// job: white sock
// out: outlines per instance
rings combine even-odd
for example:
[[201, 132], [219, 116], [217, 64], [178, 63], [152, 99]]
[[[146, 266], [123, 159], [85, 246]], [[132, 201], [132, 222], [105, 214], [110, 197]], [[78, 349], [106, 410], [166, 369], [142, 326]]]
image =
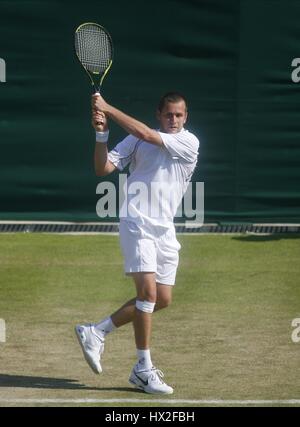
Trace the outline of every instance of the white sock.
[[98, 323], [93, 325], [96, 333], [102, 338], [103, 338], [109, 333], [113, 331], [116, 327], [113, 323], [110, 316], [109, 316]]
[[151, 359], [150, 351], [149, 349], [145, 350], [141, 350], [137, 349], [138, 365], [138, 370], [140, 371], [145, 370], [149, 370], [153, 367]]

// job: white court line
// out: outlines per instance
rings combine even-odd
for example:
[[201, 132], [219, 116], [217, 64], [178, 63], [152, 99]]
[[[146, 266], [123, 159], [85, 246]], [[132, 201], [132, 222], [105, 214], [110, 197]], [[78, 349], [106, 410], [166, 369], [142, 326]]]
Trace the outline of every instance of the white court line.
[[67, 403], [71, 404], [74, 403], [80, 403], [84, 404], [95, 403], [142, 403], [177, 404], [214, 405], [271, 405], [282, 404], [295, 405], [300, 404], [300, 399], [292, 399], [286, 400], [282, 399], [276, 400], [224, 400], [218, 399], [206, 400], [184, 399], [93, 399], [91, 398], [71, 399], [10, 399], [0, 398], [0, 403], [42, 403], [40, 404], [49, 403], [60, 404]]
[[5, 341], [6, 343], [6, 324], [4, 319], [0, 319], [0, 342], [4, 343]]

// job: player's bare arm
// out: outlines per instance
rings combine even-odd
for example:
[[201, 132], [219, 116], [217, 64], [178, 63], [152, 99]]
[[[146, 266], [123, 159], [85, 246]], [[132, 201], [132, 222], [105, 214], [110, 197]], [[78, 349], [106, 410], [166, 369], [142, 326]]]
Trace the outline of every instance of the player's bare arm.
[[92, 100], [93, 108], [97, 111], [102, 111], [108, 117], [114, 121], [128, 133], [142, 140], [150, 143], [156, 145], [163, 145], [163, 142], [158, 132], [150, 128], [143, 123], [126, 114], [114, 107], [107, 103], [99, 94], [93, 95]]
[[[95, 145], [94, 160], [94, 164], [95, 172], [97, 176], [104, 176], [109, 174], [113, 172], [116, 168], [108, 159], [108, 152], [106, 143], [96, 143]], [[103, 112], [99, 111], [92, 107], [92, 124], [94, 128], [97, 132], [104, 132], [108, 130], [108, 125], [107, 118]]]

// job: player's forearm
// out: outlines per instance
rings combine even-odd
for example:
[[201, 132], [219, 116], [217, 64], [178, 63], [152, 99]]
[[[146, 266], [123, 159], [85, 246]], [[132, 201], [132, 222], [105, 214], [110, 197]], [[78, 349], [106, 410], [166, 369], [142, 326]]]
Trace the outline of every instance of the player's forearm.
[[141, 139], [149, 133], [150, 128], [137, 120], [131, 117], [119, 110], [112, 106], [107, 104], [107, 109], [106, 113], [108, 116], [110, 118], [127, 132], [132, 135], [137, 137]]
[[107, 117], [111, 119], [121, 127], [128, 133], [140, 139], [155, 145], [162, 145], [163, 143], [161, 138], [158, 132], [149, 128], [148, 126], [141, 122], [126, 114], [109, 104], [104, 100], [100, 94], [96, 94], [92, 96], [92, 106], [93, 110], [97, 113], [103, 113]]
[[108, 174], [110, 172], [107, 170], [108, 164], [108, 155], [107, 144], [100, 143], [96, 143], [95, 145], [94, 158], [94, 164], [95, 172], [97, 176], [103, 176]]
[[162, 142], [158, 132], [149, 128], [148, 126], [108, 104], [106, 104], [105, 114], [116, 123], [121, 127], [128, 133], [140, 139], [153, 144], [160, 145], [162, 144]]

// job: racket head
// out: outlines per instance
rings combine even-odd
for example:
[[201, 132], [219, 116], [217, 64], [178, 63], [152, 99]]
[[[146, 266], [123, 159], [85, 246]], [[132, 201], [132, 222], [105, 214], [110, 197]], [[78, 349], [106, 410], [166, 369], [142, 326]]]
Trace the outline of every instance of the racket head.
[[111, 37], [107, 30], [97, 23], [88, 22], [80, 25], [75, 31], [75, 50], [77, 58], [89, 76], [94, 87], [95, 92], [99, 91], [103, 81], [112, 64], [113, 58], [113, 45]]

